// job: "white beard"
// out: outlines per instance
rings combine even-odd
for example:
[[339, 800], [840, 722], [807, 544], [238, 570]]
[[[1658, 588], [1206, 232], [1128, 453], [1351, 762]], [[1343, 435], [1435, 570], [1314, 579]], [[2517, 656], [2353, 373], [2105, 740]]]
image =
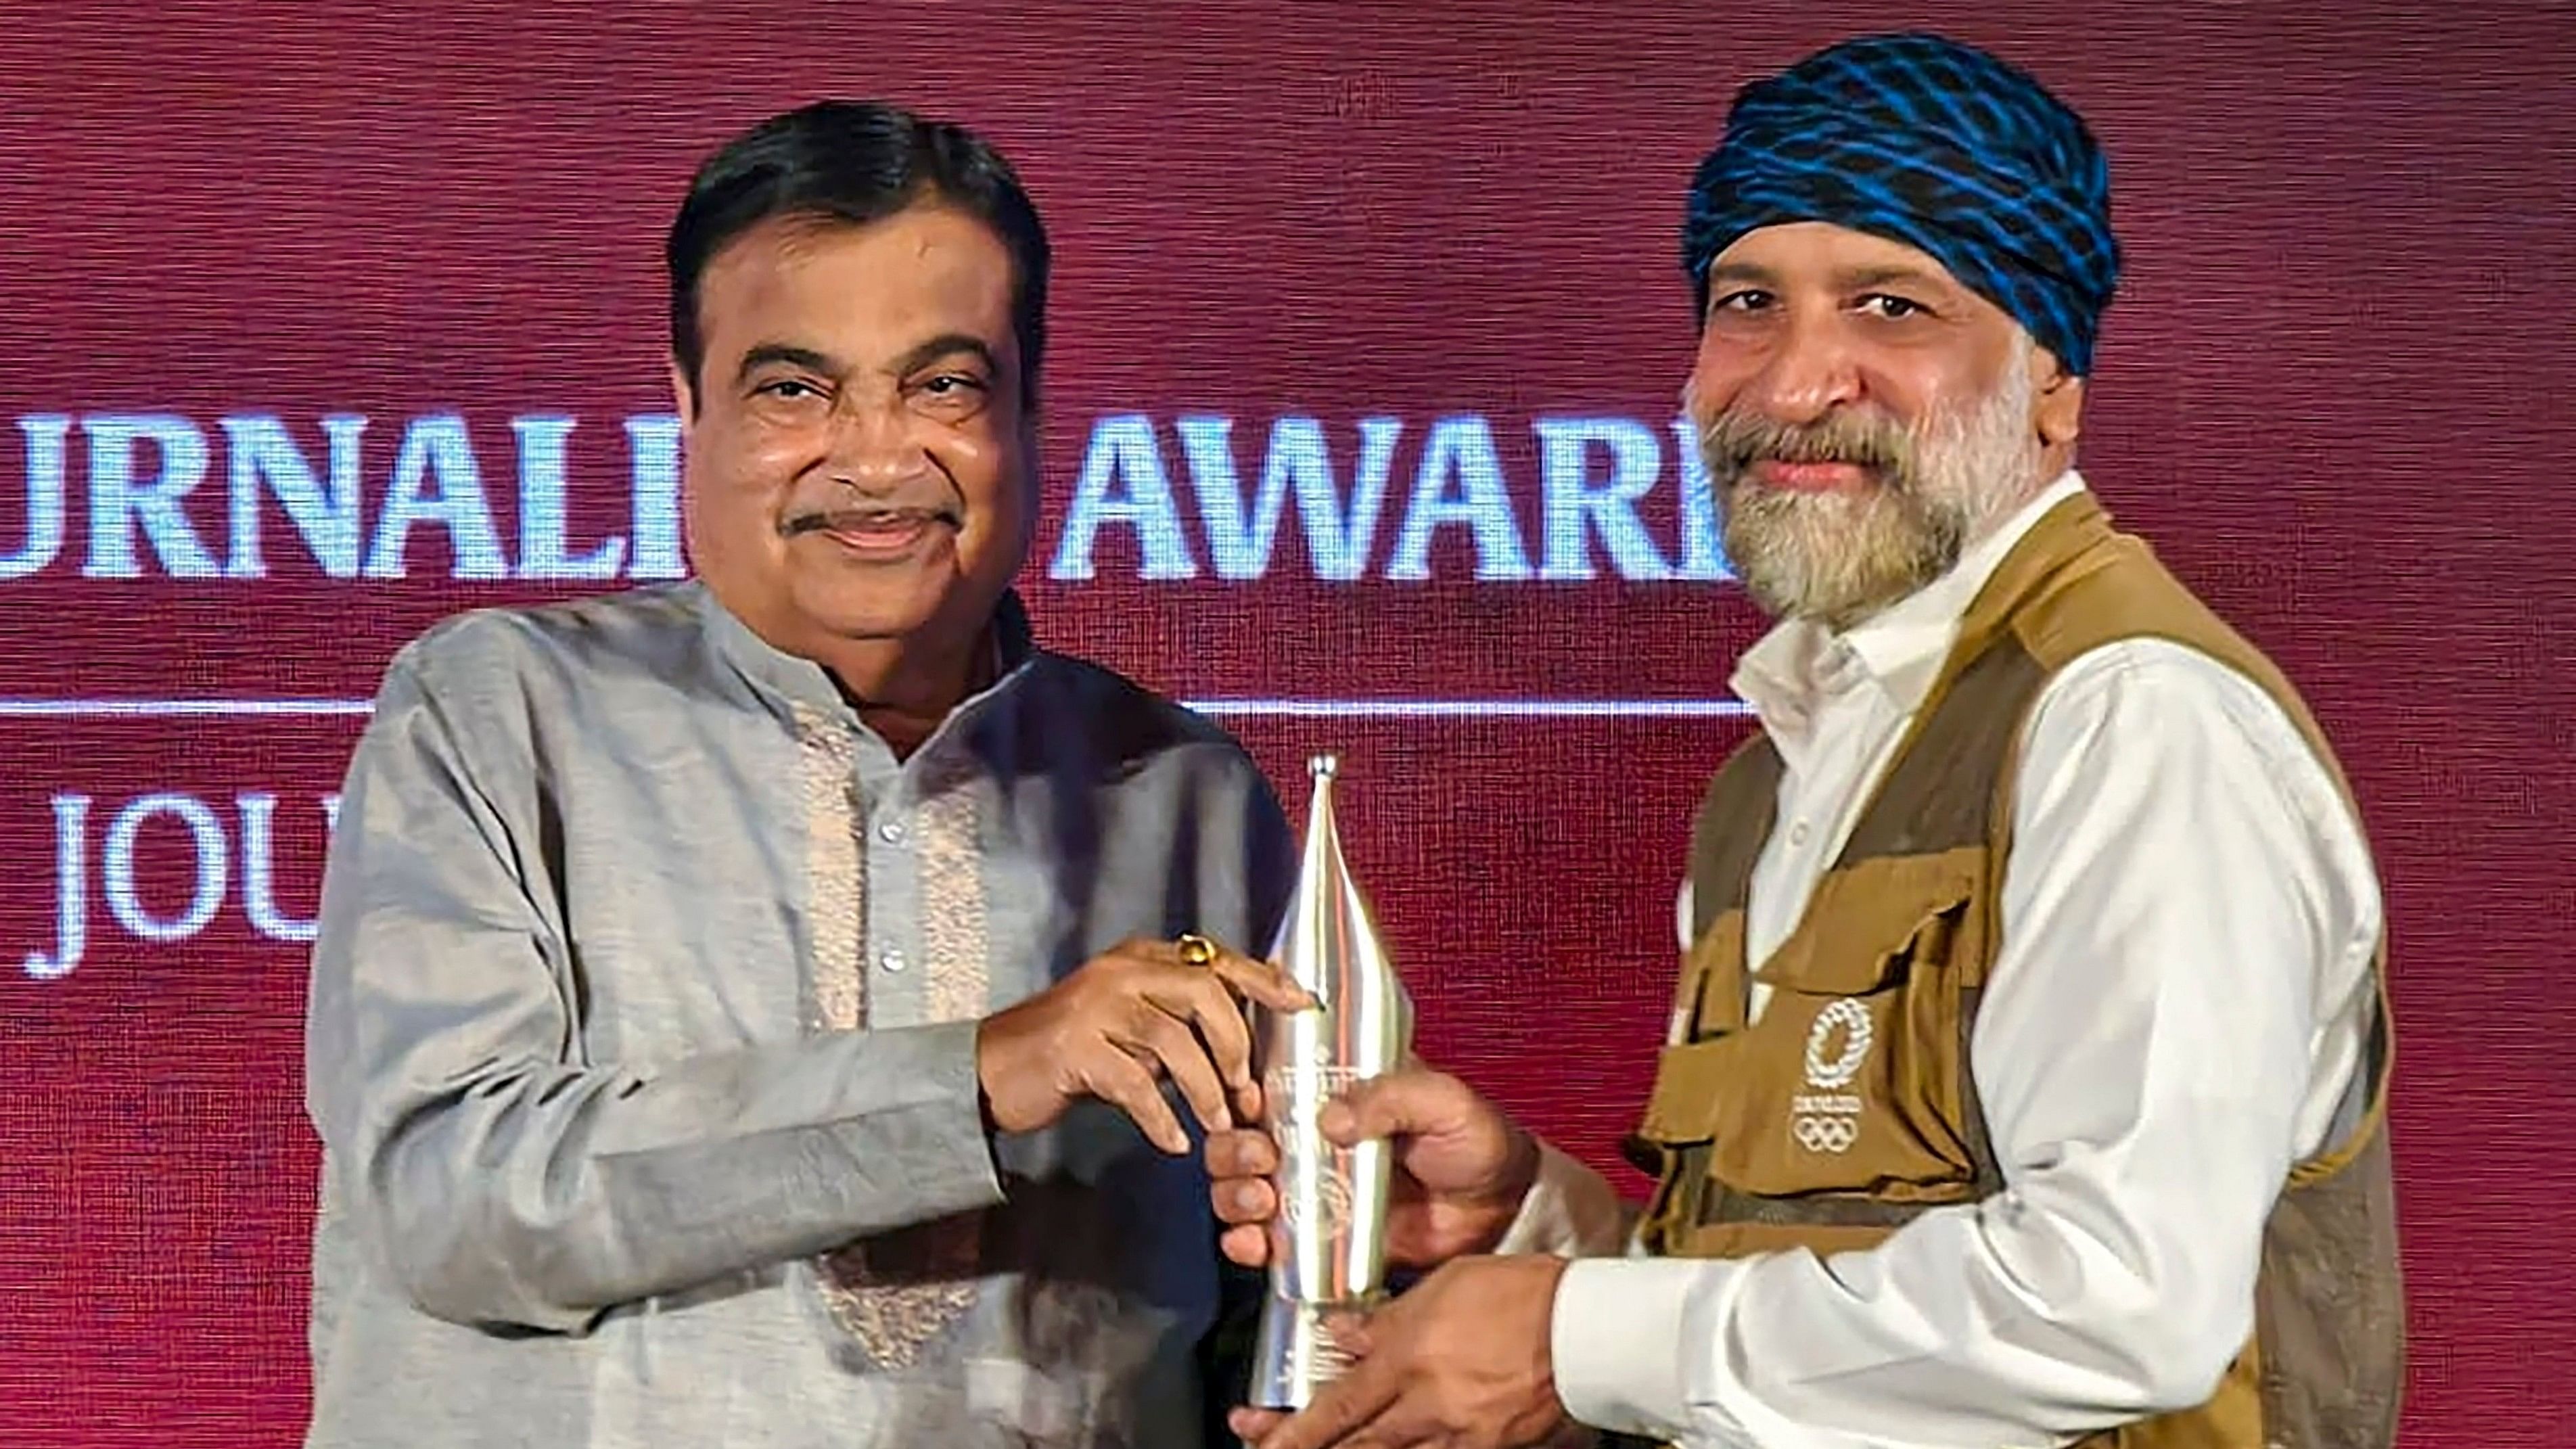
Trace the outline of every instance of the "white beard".
[[1712, 455], [1731, 427], [1760, 434], [1759, 426], [1720, 418], [1702, 431], [1701, 442], [1724, 515], [1723, 541], [1728, 559], [1755, 602], [1774, 617], [1805, 617], [1843, 630], [1925, 586], [1952, 568], [1967, 545], [1988, 532], [2034, 491], [2039, 457], [2031, 421], [2035, 390], [2026, 338], [1996, 388], [1973, 406], [1933, 418], [1919, 434], [1887, 438], [1885, 422], [1855, 419], [1839, 424], [1837, 435], [1876, 430], [1889, 457], [1877, 467], [1878, 481], [1862, 492], [1794, 492], [1758, 485], [1732, 458]]

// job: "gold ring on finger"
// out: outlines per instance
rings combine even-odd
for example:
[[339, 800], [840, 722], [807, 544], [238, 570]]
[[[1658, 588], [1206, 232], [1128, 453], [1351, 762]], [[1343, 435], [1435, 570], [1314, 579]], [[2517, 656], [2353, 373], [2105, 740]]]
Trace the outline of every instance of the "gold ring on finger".
[[1203, 967], [1212, 965], [1218, 959], [1219, 947], [1206, 936], [1196, 933], [1183, 933], [1177, 938], [1176, 943], [1181, 960], [1186, 964]]

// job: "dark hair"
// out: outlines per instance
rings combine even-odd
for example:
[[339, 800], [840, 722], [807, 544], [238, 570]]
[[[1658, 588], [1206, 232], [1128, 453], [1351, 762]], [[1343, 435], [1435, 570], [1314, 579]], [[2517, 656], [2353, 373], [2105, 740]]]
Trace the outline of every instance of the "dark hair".
[[807, 216], [860, 225], [888, 218], [923, 200], [937, 199], [985, 222], [1003, 242], [1013, 261], [1012, 322], [1021, 358], [1023, 401], [1033, 403], [1042, 351], [1050, 250], [1037, 210], [1007, 161], [985, 141], [960, 125], [928, 120], [892, 105], [826, 100], [774, 117], [728, 143], [699, 169], [668, 235], [665, 254], [671, 286], [671, 348], [696, 398], [704, 349], [698, 307], [701, 273], [722, 246], [759, 223], [777, 216]]

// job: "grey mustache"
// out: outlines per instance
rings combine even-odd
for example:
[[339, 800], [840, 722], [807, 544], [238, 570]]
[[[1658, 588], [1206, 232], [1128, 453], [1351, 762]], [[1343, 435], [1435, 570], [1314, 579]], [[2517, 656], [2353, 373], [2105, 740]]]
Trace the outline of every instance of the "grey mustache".
[[929, 521], [942, 523], [952, 528], [962, 527], [962, 514], [958, 509], [946, 506], [913, 507], [878, 505], [804, 512], [790, 517], [781, 527], [782, 534], [791, 537], [814, 531], [867, 526], [873, 524]]
[[1759, 459], [1789, 463], [1845, 463], [1881, 470], [1903, 466], [1901, 446], [1882, 429], [1861, 422], [1838, 420], [1803, 426], [1737, 417], [1716, 420], [1702, 430], [1703, 450], [1711, 460], [1740, 471]]

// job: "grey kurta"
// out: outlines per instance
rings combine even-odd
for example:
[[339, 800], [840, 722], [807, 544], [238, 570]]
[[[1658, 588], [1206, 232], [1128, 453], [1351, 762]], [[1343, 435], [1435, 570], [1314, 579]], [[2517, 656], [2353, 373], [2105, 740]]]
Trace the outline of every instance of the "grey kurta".
[[772, 650], [692, 583], [543, 608], [482, 611], [443, 624], [396, 657], [351, 766], [327, 869], [308, 1020], [308, 1103], [326, 1149], [314, 1259], [315, 1446], [1167, 1446], [1197, 1441], [1202, 1407], [1194, 1350], [1218, 1308], [1220, 1273], [1201, 1165], [1156, 1151], [1119, 1112], [1086, 1102], [1051, 1131], [993, 1139], [980, 1122], [972, 1021], [1035, 992], [1121, 939], [1199, 929], [1235, 944], [1266, 945], [1294, 867], [1279, 805], [1247, 757], [1221, 731], [1103, 670], [1031, 648], [1015, 601], [1003, 608], [1003, 676], [900, 763], [813, 665]]

